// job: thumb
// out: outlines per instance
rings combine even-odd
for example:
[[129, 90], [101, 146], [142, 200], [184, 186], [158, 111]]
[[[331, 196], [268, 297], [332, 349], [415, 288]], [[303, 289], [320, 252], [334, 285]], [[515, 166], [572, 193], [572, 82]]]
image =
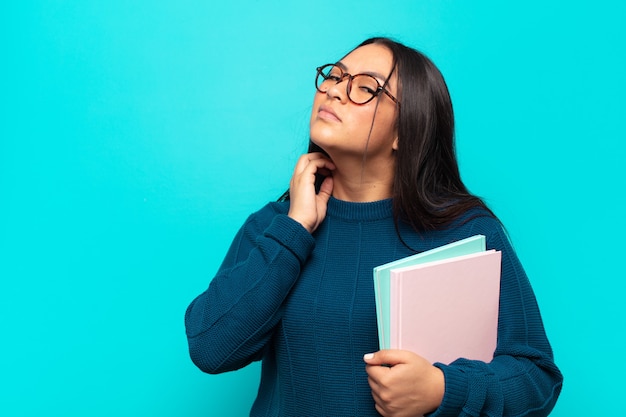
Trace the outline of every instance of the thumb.
[[365, 362], [369, 365], [383, 365], [392, 366], [397, 365], [402, 363], [406, 363], [409, 358], [406, 357], [410, 352], [399, 350], [381, 350], [377, 352], [365, 354], [363, 358]]
[[320, 189], [318, 195], [322, 197], [324, 201], [326, 203], [332, 194], [333, 186], [333, 177], [331, 176], [327, 176], [323, 181], [320, 187]]

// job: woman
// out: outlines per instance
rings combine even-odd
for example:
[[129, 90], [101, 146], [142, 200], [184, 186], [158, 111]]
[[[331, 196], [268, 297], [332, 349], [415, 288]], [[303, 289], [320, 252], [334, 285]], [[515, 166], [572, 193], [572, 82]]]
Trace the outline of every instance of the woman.
[[[386, 38], [370, 38], [336, 63], [318, 68], [310, 128], [311, 150], [297, 161], [288, 192], [278, 202], [269, 204], [249, 217], [237, 235], [209, 288], [192, 302], [186, 313], [187, 334], [192, 361], [205, 372], [218, 373], [237, 369], [262, 359], [262, 377], [251, 416], [412, 416], [430, 413], [434, 416], [545, 416], [553, 409], [563, 381], [553, 357], [530, 284], [498, 220], [480, 199], [470, 194], [460, 179], [454, 148], [452, 107], [445, 82], [436, 67], [419, 52]], [[448, 365], [429, 363], [416, 352], [393, 350], [379, 351], [372, 274], [374, 266], [477, 234], [486, 235], [488, 247], [502, 251], [501, 302], [496, 353], [491, 363], [460, 359]]]

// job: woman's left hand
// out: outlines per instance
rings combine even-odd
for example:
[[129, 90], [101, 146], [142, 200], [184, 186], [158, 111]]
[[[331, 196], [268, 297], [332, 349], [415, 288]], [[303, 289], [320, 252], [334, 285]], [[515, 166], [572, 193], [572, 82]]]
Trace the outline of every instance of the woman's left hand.
[[424, 358], [412, 352], [403, 350], [382, 350], [375, 353], [364, 355], [368, 380], [376, 406], [377, 411], [384, 417], [409, 417], [418, 416], [432, 412], [440, 405], [443, 399], [445, 384], [443, 372], [438, 368], [432, 365]]

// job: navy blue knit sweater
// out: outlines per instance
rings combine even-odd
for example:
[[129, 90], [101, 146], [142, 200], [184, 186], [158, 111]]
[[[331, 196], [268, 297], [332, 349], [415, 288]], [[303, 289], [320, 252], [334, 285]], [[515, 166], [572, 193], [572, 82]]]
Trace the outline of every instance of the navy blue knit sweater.
[[[330, 198], [326, 219], [312, 235], [287, 216], [289, 203], [270, 203], [248, 218], [234, 240], [218, 272], [206, 291], [196, 298], [187, 309], [185, 320], [191, 358], [198, 367], [209, 374], [239, 369], [256, 360], [262, 360], [262, 374], [258, 394], [250, 416], [377, 416], [367, 379], [363, 354], [378, 351], [378, 342], [372, 273], [373, 267], [413, 254], [398, 238], [393, 219], [391, 199], [369, 203], [351, 203]], [[402, 225], [399, 231], [407, 244], [420, 252], [477, 234], [486, 235], [488, 248], [503, 251], [497, 351], [491, 364], [460, 359], [448, 365], [437, 364], [445, 374], [445, 393], [443, 403], [431, 416], [546, 416], [553, 408], [561, 388], [562, 377], [553, 360], [552, 350], [546, 337], [535, 297], [525, 273], [497, 220], [485, 214], [462, 221], [449, 229], [418, 234]]]

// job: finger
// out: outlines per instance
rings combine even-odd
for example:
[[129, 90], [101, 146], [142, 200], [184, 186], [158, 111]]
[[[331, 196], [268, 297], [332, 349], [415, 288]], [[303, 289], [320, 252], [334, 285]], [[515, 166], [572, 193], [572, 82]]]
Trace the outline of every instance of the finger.
[[315, 166], [324, 166], [331, 170], [335, 170], [335, 166], [329, 158], [325, 155], [321, 153], [317, 152], [315, 153], [311, 153], [302, 155], [299, 159], [295, 169], [296, 172], [301, 172], [314, 161], [324, 161], [324, 163], [320, 165], [321, 164], [316, 163]]
[[310, 158], [311, 159], [325, 159], [330, 160], [330, 158], [325, 154], [321, 152], [312, 152], [304, 155], [308, 155]]
[[328, 201], [332, 193], [334, 183], [333, 182], [333, 178], [329, 176], [324, 179], [320, 187], [318, 195], [324, 204], [325, 205]]
[[317, 154], [313, 153], [315, 154], [308, 154], [308, 158], [304, 160], [308, 160], [308, 164], [306, 165], [310, 165], [312, 164], [318, 167], [325, 167], [329, 169], [330, 170], [334, 170], [335, 166], [333, 162], [328, 158], [325, 155], [317, 153]]
[[377, 402], [376, 401], [375, 407], [377, 411], [381, 416], [386, 417], [388, 416], [385, 409]]
[[392, 414], [388, 414], [387, 405], [386, 403], [377, 392], [373, 389], [371, 394], [373, 399], [375, 403], [375, 407], [379, 414], [384, 417]]
[[298, 160], [294, 168], [294, 176], [298, 174], [303, 171], [303, 170], [308, 164], [309, 160], [307, 156], [308, 155], [302, 155]]
[[319, 153], [312, 153], [304, 154], [300, 156], [297, 163], [296, 164], [296, 171], [300, 171], [309, 164], [310, 161], [324, 158], [326, 157], [322, 154], [318, 152]]
[[370, 387], [373, 391], [377, 391], [381, 389], [381, 388], [388, 379], [389, 378], [389, 374], [392, 368], [384, 366], [374, 365], [366, 365], [366, 372], [368, 376], [368, 382]]
[[393, 366], [404, 363], [408, 363], [415, 355], [413, 352], [402, 350], [391, 349], [387, 350], [381, 350], [377, 352], [366, 354], [363, 358], [367, 365], [384, 365]]
[[385, 378], [385, 373], [389, 372], [389, 368], [386, 368], [378, 366], [370, 366], [366, 371], [368, 375], [368, 384], [373, 392], [378, 393], [382, 388], [382, 382], [381, 380]]
[[315, 174], [320, 174], [326, 176], [330, 176], [335, 167], [333, 163], [326, 159], [313, 159], [315, 160], [310, 160], [304, 165], [300, 167], [298, 172], [294, 173], [294, 178], [297, 181], [303, 181], [306, 183], [311, 183], [311, 184], [315, 182]]

